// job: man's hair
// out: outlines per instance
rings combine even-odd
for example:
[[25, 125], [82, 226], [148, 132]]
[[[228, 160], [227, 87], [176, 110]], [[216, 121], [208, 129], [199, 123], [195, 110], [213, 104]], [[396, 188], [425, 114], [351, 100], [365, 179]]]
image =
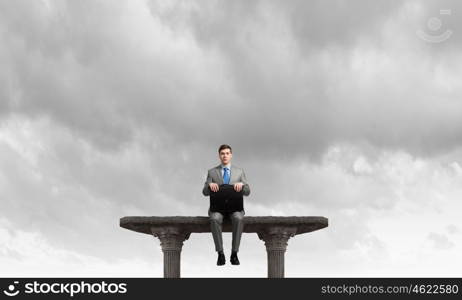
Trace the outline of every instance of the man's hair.
[[220, 151], [226, 149], [230, 149], [231, 154], [232, 153], [232, 149], [231, 146], [227, 145], [228, 144], [224, 144], [220, 146], [218, 150], [218, 153], [222, 152]]

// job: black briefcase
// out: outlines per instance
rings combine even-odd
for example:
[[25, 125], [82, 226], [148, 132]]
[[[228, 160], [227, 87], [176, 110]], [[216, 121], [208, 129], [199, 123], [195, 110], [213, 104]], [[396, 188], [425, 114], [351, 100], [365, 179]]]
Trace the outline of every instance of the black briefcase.
[[229, 184], [221, 184], [217, 192], [210, 191], [210, 212], [219, 212], [226, 215], [232, 213], [236, 211], [244, 211], [243, 202], [243, 191], [238, 192], [234, 190], [234, 186]]

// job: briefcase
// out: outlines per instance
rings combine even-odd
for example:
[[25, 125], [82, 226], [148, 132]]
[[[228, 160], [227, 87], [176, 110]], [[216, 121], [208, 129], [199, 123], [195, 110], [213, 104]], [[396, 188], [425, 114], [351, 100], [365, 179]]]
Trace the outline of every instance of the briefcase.
[[221, 184], [219, 188], [218, 192], [210, 191], [210, 212], [219, 212], [227, 215], [236, 211], [244, 211], [243, 200], [243, 189], [239, 192], [234, 190], [234, 186], [229, 184]]

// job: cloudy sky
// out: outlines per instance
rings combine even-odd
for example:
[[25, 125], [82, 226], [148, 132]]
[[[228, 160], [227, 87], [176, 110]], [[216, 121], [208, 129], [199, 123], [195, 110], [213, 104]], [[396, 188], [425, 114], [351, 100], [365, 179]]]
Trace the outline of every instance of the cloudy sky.
[[[0, 0], [0, 276], [137, 276], [163, 277], [162, 254], [158, 238], [119, 228], [120, 216], [207, 216], [208, 199], [201, 194], [207, 170], [218, 164], [217, 147], [225, 142], [233, 147], [233, 163], [245, 169], [252, 191], [245, 203], [247, 216], [324, 216], [329, 218], [329, 228], [291, 238], [286, 255], [286, 277], [377, 276], [462, 276], [462, 56], [462, 1], [329, 0], [325, 1], [159, 1], [137, 0], [124, 1]], [[182, 253], [182, 277], [266, 277], [266, 250], [256, 234], [243, 234], [240, 250], [241, 266], [216, 267], [216, 254], [211, 234], [194, 234], [185, 242]], [[224, 233], [225, 253], [231, 250], [231, 233]]]

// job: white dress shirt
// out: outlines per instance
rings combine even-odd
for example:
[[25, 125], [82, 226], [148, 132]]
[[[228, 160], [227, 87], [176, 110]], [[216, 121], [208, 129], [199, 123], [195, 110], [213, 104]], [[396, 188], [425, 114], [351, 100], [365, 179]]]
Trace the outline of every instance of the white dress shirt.
[[224, 177], [224, 170], [225, 172], [224, 168], [227, 167], [229, 172], [230, 177], [231, 179], [231, 163], [229, 163], [226, 165], [221, 164], [221, 169], [222, 167], [221, 172], [223, 179]]

